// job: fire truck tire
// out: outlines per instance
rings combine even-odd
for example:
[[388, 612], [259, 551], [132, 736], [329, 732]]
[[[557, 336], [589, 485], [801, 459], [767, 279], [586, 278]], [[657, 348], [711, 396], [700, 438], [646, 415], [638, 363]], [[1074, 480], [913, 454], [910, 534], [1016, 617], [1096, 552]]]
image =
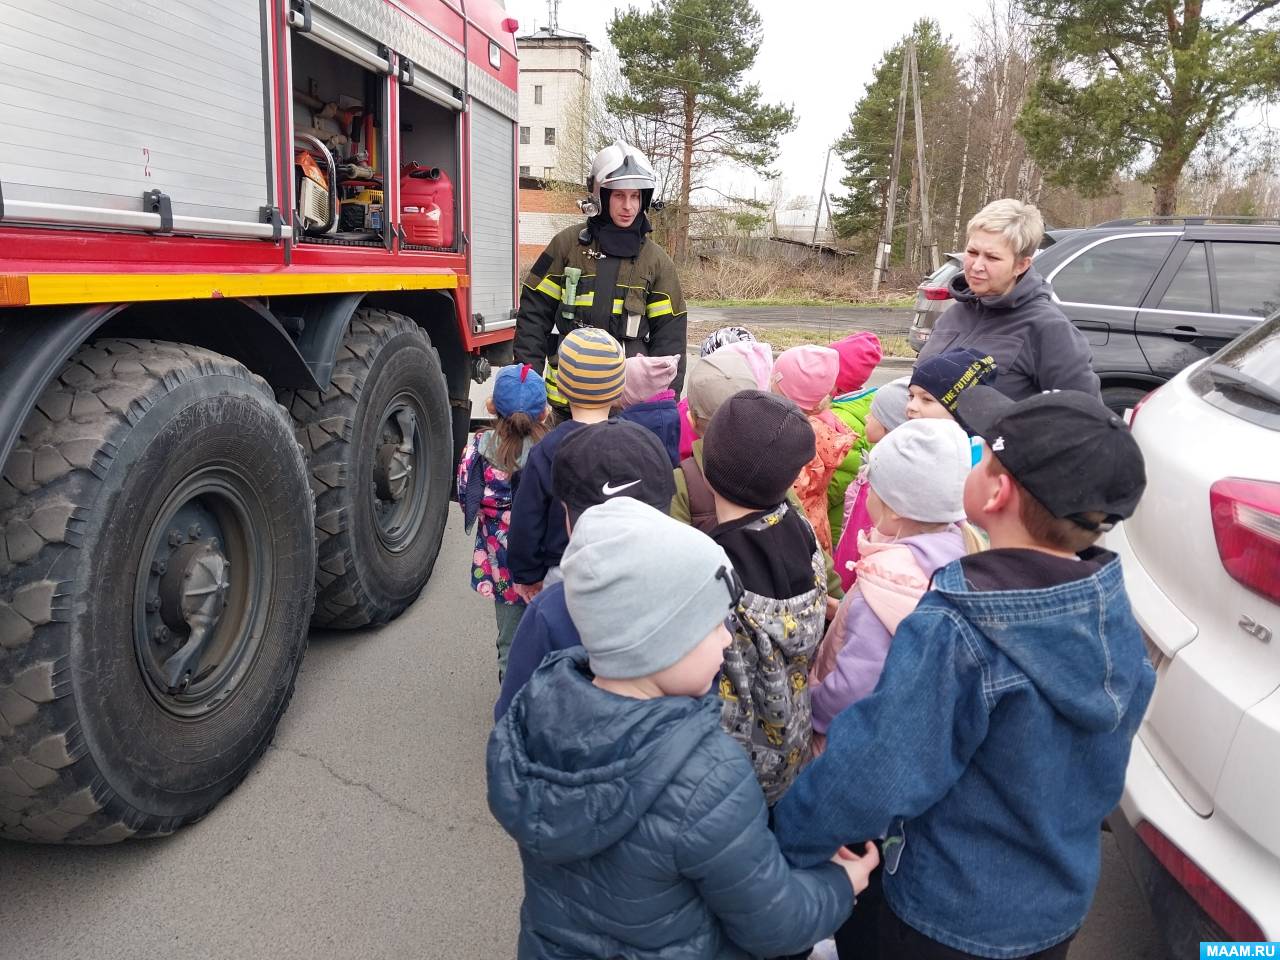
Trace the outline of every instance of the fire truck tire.
[[453, 472], [450, 405], [440, 359], [426, 332], [408, 317], [381, 309], [358, 309], [339, 349], [330, 386], [322, 393], [304, 390], [280, 394], [294, 419], [300, 442], [308, 456], [316, 500], [317, 590], [314, 625], [343, 629], [388, 622], [398, 616], [417, 598], [430, 575], [439, 552], [447, 516]]
[[313, 597], [313, 514], [306, 465], [291, 423], [266, 383], [233, 360], [201, 348], [148, 340], [101, 340], [80, 349], [42, 393], [0, 478], [0, 836], [27, 841], [89, 844], [165, 834], [201, 817], [240, 782], [267, 746], [292, 694], [305, 648]]

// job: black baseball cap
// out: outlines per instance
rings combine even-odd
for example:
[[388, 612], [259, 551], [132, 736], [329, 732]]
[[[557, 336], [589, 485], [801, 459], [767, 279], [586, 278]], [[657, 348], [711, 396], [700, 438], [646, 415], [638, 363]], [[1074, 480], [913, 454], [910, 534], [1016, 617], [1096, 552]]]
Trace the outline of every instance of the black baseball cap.
[[[1087, 529], [1104, 529], [1132, 514], [1146, 486], [1144, 458], [1128, 427], [1095, 396], [1072, 390], [1046, 392], [1015, 402], [990, 386], [974, 385], [961, 392], [954, 415], [970, 434], [981, 436], [1008, 472], [1056, 518], [1069, 519]], [[1092, 523], [1082, 515], [1096, 512], [1107, 516], [1104, 524]]]
[[665, 447], [655, 434], [634, 422], [612, 419], [577, 429], [562, 443], [556, 453], [552, 468], [552, 493], [568, 507], [570, 522], [576, 522], [582, 512], [617, 496], [626, 496], [640, 501], [668, 514], [675, 491], [673, 467]]

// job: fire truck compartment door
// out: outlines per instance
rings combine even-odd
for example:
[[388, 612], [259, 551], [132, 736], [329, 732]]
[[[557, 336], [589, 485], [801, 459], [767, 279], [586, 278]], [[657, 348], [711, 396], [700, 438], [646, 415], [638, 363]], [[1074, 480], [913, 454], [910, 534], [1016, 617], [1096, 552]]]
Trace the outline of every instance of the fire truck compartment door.
[[471, 233], [470, 237], [472, 318], [477, 333], [514, 326], [516, 256], [515, 251], [515, 126], [512, 120], [473, 99], [471, 103]]
[[[188, 0], [182, 3], [138, 3], [133, 0], [79, 0], [72, 4], [35, 0], [0, 0], [3, 55], [0, 60], [0, 181], [3, 185], [5, 219], [225, 235], [272, 236], [272, 225], [262, 222], [262, 207], [275, 206], [266, 103], [269, 90], [264, 0]], [[155, 190], [169, 199], [169, 205], [144, 205], [144, 196]]]

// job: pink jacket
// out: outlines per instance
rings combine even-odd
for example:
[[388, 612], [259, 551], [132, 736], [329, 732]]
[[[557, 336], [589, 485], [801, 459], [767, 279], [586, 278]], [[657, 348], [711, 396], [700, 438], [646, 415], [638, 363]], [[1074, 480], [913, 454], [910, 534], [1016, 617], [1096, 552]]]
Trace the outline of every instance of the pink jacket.
[[830, 553], [832, 549], [830, 522], [828, 512], [827, 490], [836, 469], [843, 461], [857, 440], [857, 435], [829, 411], [809, 416], [809, 421], [814, 430], [816, 451], [814, 458], [802, 469], [793, 487], [824, 551]]
[[843, 590], [848, 591], [857, 578], [856, 565], [860, 557], [859, 540], [861, 534], [870, 532], [874, 527], [866, 504], [869, 487], [865, 464], [857, 477], [847, 488], [845, 493], [844, 516], [841, 538], [833, 554], [834, 566], [839, 576]]
[[689, 402], [687, 396], [679, 400], [677, 406], [680, 430], [679, 441], [679, 450], [680, 462], [692, 456], [692, 443], [698, 439], [692, 428], [689, 418]]
[[960, 528], [954, 525], [940, 532], [920, 534], [894, 541], [886, 541], [876, 530], [858, 535], [857, 583], [844, 597], [816, 655], [809, 674], [816, 745], [839, 711], [872, 693], [878, 681], [894, 634], [902, 620], [913, 611], [928, 588], [933, 572], [965, 554], [965, 540]]

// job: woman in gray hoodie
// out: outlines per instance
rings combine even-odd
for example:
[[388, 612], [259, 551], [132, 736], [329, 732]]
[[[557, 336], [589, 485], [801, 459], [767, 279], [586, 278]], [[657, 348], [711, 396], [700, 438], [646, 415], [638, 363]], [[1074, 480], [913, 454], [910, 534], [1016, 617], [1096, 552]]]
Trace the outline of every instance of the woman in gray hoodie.
[[1001, 375], [992, 386], [1015, 401], [1044, 391], [1071, 389], [1099, 396], [1099, 380], [1091, 367], [1091, 352], [1086, 338], [1053, 302], [1051, 285], [1032, 268], [1032, 258], [1044, 235], [1043, 219], [1035, 206], [1012, 199], [999, 199], [987, 205], [968, 222], [963, 272], [951, 281], [949, 289], [955, 302], [939, 319], [918, 360], [923, 360], [947, 350], [967, 347], [992, 356]]

